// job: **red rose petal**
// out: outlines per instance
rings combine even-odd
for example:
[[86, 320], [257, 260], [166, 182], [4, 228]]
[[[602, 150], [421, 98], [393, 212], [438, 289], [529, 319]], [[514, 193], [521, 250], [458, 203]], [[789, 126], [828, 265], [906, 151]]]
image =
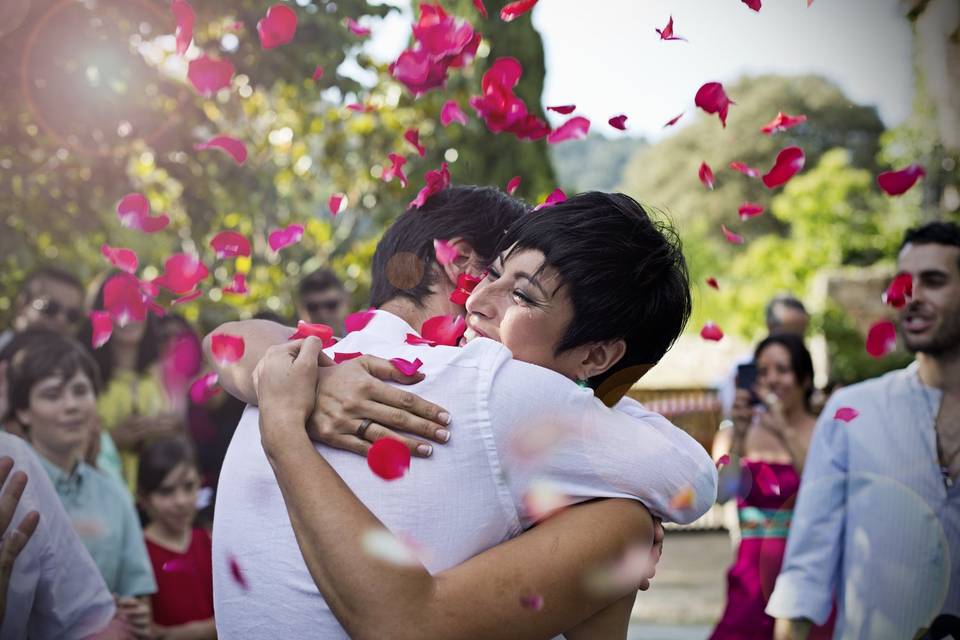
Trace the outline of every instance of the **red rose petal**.
[[896, 275], [882, 296], [883, 303], [897, 309], [901, 308], [906, 305], [907, 298], [912, 297], [912, 276], [908, 273], [901, 273]]
[[484, 278], [486, 274], [479, 276], [474, 276], [466, 272], [463, 272], [458, 275], [457, 282], [457, 288], [464, 289], [467, 293], [471, 293]]
[[334, 352], [334, 363], [339, 364], [363, 356], [362, 352]]
[[304, 226], [301, 224], [291, 224], [286, 227], [272, 231], [268, 236], [268, 244], [273, 251], [277, 252], [286, 247], [296, 243], [302, 239], [304, 232]]
[[750, 218], [760, 215], [764, 212], [765, 208], [758, 203], [746, 202], [739, 207], [738, 212], [741, 220], [744, 221]]
[[520, 597], [520, 603], [521, 607], [535, 611], [539, 611], [542, 610], [544, 603], [544, 598], [540, 595], [525, 595]]
[[117, 205], [117, 213], [122, 226], [142, 231], [146, 233], [151, 233], [164, 229], [169, 223], [169, 217], [164, 214], [150, 217], [150, 209], [148, 201], [142, 194], [132, 193], [123, 197]]
[[217, 258], [222, 258], [242, 256], [246, 257], [251, 255], [251, 246], [249, 240], [241, 233], [234, 231], [223, 231], [218, 233], [211, 239], [209, 244], [214, 250]]
[[891, 196], [898, 196], [911, 189], [918, 180], [926, 175], [925, 170], [920, 164], [912, 164], [900, 170], [884, 172], [878, 175], [877, 182], [880, 188], [886, 193]]
[[171, 11], [175, 17], [176, 25], [175, 33], [176, 47], [177, 54], [182, 55], [187, 51], [192, 40], [195, 21], [195, 14], [190, 4], [185, 0], [172, 0], [171, 5]]
[[194, 255], [183, 253], [179, 253], [171, 256], [165, 261], [163, 274], [154, 280], [154, 283], [165, 288], [174, 294], [181, 295], [193, 291], [201, 281], [207, 278], [209, 274], [207, 267]]
[[754, 178], [759, 178], [761, 172], [741, 162], [735, 161], [730, 163], [730, 168], [735, 170], [749, 177]]
[[663, 125], [663, 128], [667, 128], [666, 127], [675, 125], [683, 116], [686, 112], [681, 112], [681, 113], [668, 121]]
[[113, 324], [110, 312], [106, 311], [91, 311], [89, 316], [92, 327], [91, 345], [93, 349], [98, 349], [108, 342], [112, 334]]
[[405, 343], [413, 345], [437, 346], [437, 343], [431, 340], [423, 338], [415, 334], [407, 333], [405, 339]]
[[368, 466], [374, 474], [383, 479], [389, 481], [401, 478], [409, 469], [411, 457], [410, 452], [406, 445], [396, 439], [385, 437], [374, 442], [367, 454]]
[[198, 58], [189, 62], [187, 77], [198, 93], [205, 97], [210, 97], [221, 89], [230, 85], [235, 69], [229, 60], [219, 60], [203, 54]]
[[729, 105], [736, 104], [728, 98], [721, 83], [715, 82], [710, 82], [701, 86], [697, 92], [695, 98], [695, 104], [709, 114], [718, 114], [724, 128], [725, 128]]
[[730, 462], [730, 457], [728, 454], [724, 454], [718, 458], [715, 465], [719, 468], [719, 467], [728, 465]]
[[702, 162], [698, 172], [698, 176], [701, 182], [711, 191], [714, 187], [714, 175], [712, 170], [706, 162]]
[[466, 303], [469, 297], [470, 293], [461, 288], [457, 288], [452, 291], [448, 298], [450, 301], [459, 306], [465, 306]]
[[422, 207], [431, 196], [447, 188], [450, 184], [450, 176], [447, 163], [443, 162], [440, 170], [430, 170], [425, 176], [426, 186], [421, 189], [415, 199], [408, 204], [408, 209]]
[[466, 328], [465, 320], [463, 316], [457, 315], [445, 316], [441, 315], [432, 317], [424, 322], [421, 328], [421, 334], [423, 338], [437, 345], [456, 346], [464, 333]]
[[550, 133], [547, 137], [548, 144], [555, 144], [570, 140], [581, 140], [586, 138], [588, 134], [590, 126], [590, 121], [586, 118], [578, 116], [572, 118]]
[[724, 225], [721, 226], [722, 231], [727, 241], [733, 244], [744, 244], [744, 237], [731, 231]]
[[724, 336], [723, 332], [719, 326], [712, 321], [708, 321], [702, 328], [700, 334], [703, 339], [713, 341], [720, 341]]
[[334, 345], [333, 336], [333, 330], [330, 326], [320, 323], [309, 323], [300, 320], [297, 325], [297, 329], [287, 340], [297, 340], [309, 337], [315, 337], [320, 339], [324, 348]]
[[439, 239], [434, 239], [433, 243], [434, 245], [436, 260], [441, 265], [446, 265], [451, 263], [460, 256], [460, 252], [458, 248], [445, 240]]
[[807, 115], [790, 116], [782, 112], [778, 112], [777, 116], [770, 122], [762, 127], [761, 131], [768, 135], [778, 132], [784, 131], [807, 121]]
[[608, 124], [613, 127], [619, 130], [626, 130], [626, 120], [629, 118], [625, 115], [621, 115], [612, 117], [608, 120]]
[[237, 165], [243, 165], [247, 157], [247, 149], [245, 143], [238, 139], [224, 135], [218, 135], [203, 143], [195, 144], [194, 147], [197, 150], [218, 149], [223, 151], [229, 155]]
[[662, 30], [658, 28], [654, 30], [659, 34], [661, 40], [669, 41], [674, 40], [686, 41], [688, 39], [674, 35], [674, 22], [671, 14], [666, 26]]
[[483, 0], [473, 0], [473, 4], [477, 11], [485, 18], [489, 17]]
[[210, 372], [198, 378], [190, 385], [189, 394], [192, 402], [197, 405], [202, 405], [223, 390], [218, 385], [218, 375], [214, 372]]
[[774, 167], [766, 174], [762, 178], [764, 185], [768, 188], [774, 188], [783, 185], [802, 169], [805, 163], [805, 156], [803, 150], [798, 147], [788, 147], [781, 150], [778, 154]]
[[576, 110], [576, 105], [572, 104], [567, 105], [551, 106], [546, 107], [547, 110], [552, 111], [564, 115], [568, 115]]
[[170, 305], [173, 306], [185, 304], [197, 299], [201, 296], [203, 292], [201, 290], [197, 289], [173, 300]]
[[263, 49], [270, 49], [290, 43], [294, 38], [297, 25], [297, 15], [289, 6], [278, 4], [270, 7], [265, 16], [257, 24], [257, 29], [261, 44]]
[[512, 195], [516, 192], [520, 185], [522, 180], [521, 176], [517, 175], [509, 180], [506, 186], [506, 194]]
[[139, 281], [133, 276], [127, 273], [119, 273], [109, 277], [104, 286], [104, 310], [108, 311], [116, 324], [122, 327], [131, 322], [141, 322], [146, 319], [147, 309]]
[[323, 76], [325, 72], [323, 66], [317, 65], [311, 77], [312, 81], [319, 81]]
[[222, 365], [238, 361], [243, 356], [245, 349], [244, 339], [242, 337], [228, 334], [213, 334], [211, 342], [211, 351], [213, 356], [218, 363]]
[[524, 14], [532, 10], [535, 5], [537, 4], [538, 0], [519, 0], [505, 6], [501, 9], [500, 16], [501, 20], [505, 22], [511, 22]]
[[232, 283], [222, 289], [224, 293], [235, 295], [244, 295], [248, 293], [248, 289], [246, 281], [246, 276], [242, 273], [235, 273]]
[[389, 360], [390, 363], [398, 370], [406, 376], [412, 376], [416, 374], [419, 369], [424, 363], [418, 358], [411, 362], [405, 359], [397, 357]]
[[347, 18], [346, 25], [349, 31], [355, 35], [363, 37], [369, 36], [371, 33], [370, 29], [362, 26], [355, 19], [351, 18]]
[[386, 182], [390, 182], [394, 178], [398, 179], [402, 187], [406, 187], [408, 183], [408, 179], [403, 170], [403, 168], [407, 161], [405, 157], [395, 153], [390, 153], [388, 156], [392, 163], [391, 167], [384, 169], [380, 178]]
[[330, 211], [333, 216], [335, 216], [345, 210], [348, 202], [348, 199], [346, 195], [342, 193], [335, 193], [329, 198], [328, 205]]
[[873, 358], [880, 358], [893, 351], [896, 347], [896, 328], [893, 322], [889, 321], [881, 321], [872, 325], [869, 330], [866, 341], [866, 350]]
[[414, 147], [420, 157], [424, 157], [426, 153], [426, 149], [419, 143], [419, 131], [416, 129], [409, 129], [404, 134], [404, 139]]
[[138, 265], [138, 256], [133, 250], [125, 248], [117, 248], [111, 247], [107, 244], [101, 245], [101, 252], [113, 266], [121, 270], [132, 274], [136, 272]]
[[366, 327], [366, 326], [375, 315], [375, 309], [371, 308], [367, 310], [355, 312], [346, 316], [345, 321], [345, 331], [348, 333], [361, 330]]
[[232, 577], [244, 590], [248, 590], [249, 588], [248, 584], [239, 564], [234, 556], [230, 555], [228, 559]]
[[754, 11], [759, 12], [761, 9], [762, 4], [762, 0], [740, 0], [745, 4]]
[[567, 198], [565, 193], [561, 189], [557, 188], [549, 194], [543, 202], [537, 205], [533, 210], [536, 211], [564, 202]]
[[839, 420], [848, 423], [860, 415], [856, 409], [849, 407], [842, 407], [837, 409], [833, 417], [835, 420]]
[[719, 284], [716, 278], [712, 277], [708, 277], [706, 280], [707, 285], [716, 290], [720, 290]]
[[463, 125], [467, 125], [467, 116], [455, 100], [449, 100], [441, 107], [440, 119], [441, 123], [445, 128], [453, 122], [457, 122]]

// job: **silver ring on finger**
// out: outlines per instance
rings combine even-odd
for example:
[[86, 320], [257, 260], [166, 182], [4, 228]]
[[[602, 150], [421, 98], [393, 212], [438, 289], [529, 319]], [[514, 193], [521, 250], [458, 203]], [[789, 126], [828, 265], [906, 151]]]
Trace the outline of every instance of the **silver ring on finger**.
[[372, 422], [372, 420], [368, 418], [364, 418], [361, 422], [356, 431], [356, 436], [360, 439], [364, 439], [366, 431]]

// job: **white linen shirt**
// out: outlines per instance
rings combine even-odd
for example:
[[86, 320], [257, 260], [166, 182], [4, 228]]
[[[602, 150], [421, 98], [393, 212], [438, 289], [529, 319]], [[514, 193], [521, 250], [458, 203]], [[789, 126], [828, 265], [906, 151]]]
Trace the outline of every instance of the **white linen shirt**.
[[15, 528], [26, 514], [36, 509], [41, 515], [38, 527], [14, 563], [9, 586], [0, 640], [17, 640], [27, 638], [42, 640], [66, 640], [85, 638], [104, 629], [115, 615], [114, 600], [92, 558], [83, 545], [39, 460], [28, 444], [20, 438], [0, 431], [0, 456], [11, 456], [15, 465], [7, 481], [17, 471], [24, 471], [29, 479], [8, 530]]
[[[527, 510], [523, 499], [532, 480], [545, 480], [575, 503], [600, 496], [640, 499], [653, 513], [671, 521], [692, 522], [711, 506], [716, 496], [716, 469], [703, 447], [665, 419], [630, 401], [619, 412], [608, 409], [590, 392], [551, 370], [513, 360], [509, 349], [489, 339], [475, 339], [463, 348], [405, 345], [404, 335], [415, 332], [405, 321], [380, 310], [364, 329], [350, 334], [326, 352], [360, 352], [386, 358], [422, 359], [425, 381], [406, 388], [447, 409], [452, 417], [450, 442], [436, 446], [430, 459], [413, 459], [405, 477], [389, 483], [373, 475], [362, 456], [317, 445], [317, 449], [355, 494], [393, 533], [417, 543], [428, 571], [437, 573], [517, 535], [532, 524], [536, 514]], [[300, 553], [279, 488], [261, 445], [257, 408], [246, 409], [226, 454], [216, 502], [213, 541], [215, 620], [221, 638], [268, 638], [283, 637], [348, 638], [316, 588]], [[522, 433], [540, 433], [547, 444], [544, 455], [529, 456], [529, 443], [512, 440]], [[694, 491], [690, 506], [671, 504], [673, 497], [688, 487]], [[243, 584], [233, 576], [234, 565], [243, 574]]]

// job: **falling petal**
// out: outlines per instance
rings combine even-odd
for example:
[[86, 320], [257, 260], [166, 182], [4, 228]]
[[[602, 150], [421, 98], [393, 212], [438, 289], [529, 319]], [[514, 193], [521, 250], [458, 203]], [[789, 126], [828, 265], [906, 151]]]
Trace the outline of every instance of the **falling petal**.
[[730, 163], [730, 168], [735, 170], [749, 177], [754, 178], [759, 178], [761, 172], [741, 162], [735, 161]]
[[434, 239], [433, 243], [437, 262], [441, 265], [447, 265], [453, 262], [460, 254], [459, 249], [445, 240], [438, 239]]
[[674, 21], [671, 15], [666, 26], [662, 30], [658, 28], [654, 30], [659, 34], [661, 40], [668, 41], [676, 40], [685, 41], [688, 39], [674, 35]]
[[302, 239], [304, 232], [304, 226], [301, 224], [291, 224], [284, 228], [278, 229], [271, 232], [268, 236], [268, 244], [273, 251], [277, 252], [284, 248], [297, 243]]
[[465, 272], [461, 272], [457, 278], [457, 287], [463, 289], [469, 293], [471, 293], [476, 287], [486, 276], [486, 274], [479, 276], [474, 276]]
[[441, 315], [432, 317], [425, 321], [421, 328], [421, 334], [423, 338], [437, 345], [456, 346], [458, 343], [466, 328], [464, 316], [456, 315], [445, 316]]
[[686, 112], [681, 112], [681, 113], [668, 121], [663, 125], [663, 129], [664, 128], [675, 125], [683, 116]]
[[422, 564], [415, 547], [411, 544], [399, 538], [385, 529], [378, 528], [365, 531], [362, 536], [362, 546], [365, 553], [369, 556], [380, 560], [394, 566], [407, 567], [416, 567]]
[[117, 205], [117, 212], [121, 225], [127, 228], [137, 229], [146, 233], [151, 233], [164, 229], [169, 223], [169, 217], [164, 214], [156, 216], [150, 216], [150, 209], [148, 201], [142, 194], [132, 193], [123, 197]]
[[805, 156], [802, 149], [794, 146], [785, 148], [780, 151], [777, 156], [774, 167], [766, 174], [762, 178], [764, 185], [768, 188], [774, 188], [783, 185], [802, 169], [805, 163]]
[[320, 339], [324, 348], [334, 345], [333, 336], [333, 330], [330, 326], [320, 323], [308, 323], [301, 320], [298, 322], [296, 331], [287, 340], [297, 340], [309, 337], [315, 337]]
[[366, 327], [369, 322], [375, 317], [375, 309], [371, 308], [364, 311], [360, 311], [352, 313], [346, 316], [345, 321], [345, 329], [347, 333], [355, 331], [359, 331]]
[[192, 402], [197, 405], [202, 405], [223, 390], [218, 385], [218, 375], [214, 372], [210, 372], [196, 379], [190, 386], [189, 393]]
[[221, 89], [230, 85], [235, 69], [229, 60], [219, 60], [203, 54], [201, 56], [191, 61], [188, 66], [187, 77], [198, 93], [205, 97], [210, 97]]
[[609, 596], [637, 589], [641, 583], [650, 576], [654, 562], [649, 544], [632, 544], [616, 562], [606, 564], [589, 572], [586, 577], [586, 586], [593, 593], [600, 596]]
[[405, 157], [395, 153], [390, 153], [388, 156], [391, 162], [391, 167], [384, 169], [381, 177], [385, 182], [389, 182], [396, 177], [403, 188], [407, 188], [408, 180], [404, 172], [403, 168], [407, 161]]
[[901, 273], [896, 275], [882, 296], [883, 303], [897, 309], [904, 307], [908, 298], [912, 297], [913, 293], [912, 286], [912, 275], [909, 273]]
[[619, 115], [613, 117], [608, 120], [608, 122], [612, 127], [622, 131], [626, 129], [626, 120], [629, 118], [625, 115]]
[[437, 346], [436, 342], [411, 333], [407, 333], [405, 339], [405, 343], [412, 345], [419, 346]]
[[342, 193], [336, 193], [331, 195], [328, 202], [328, 208], [332, 215], [335, 216], [345, 210], [348, 205], [348, 199], [346, 195]]
[[561, 189], [557, 188], [547, 196], [545, 200], [534, 208], [534, 212], [563, 202], [566, 200], [566, 195]]
[[473, 0], [473, 5], [481, 15], [485, 18], [489, 17], [488, 16], [487, 10], [484, 3], [484, 0]]
[[404, 134], [404, 139], [412, 145], [420, 157], [424, 157], [426, 153], [426, 149], [419, 143], [419, 131], [416, 129], [409, 129]]
[[336, 364], [339, 364], [363, 356], [362, 352], [334, 352], [334, 360]]
[[289, 6], [278, 4], [270, 7], [265, 16], [257, 24], [257, 29], [261, 44], [263, 49], [270, 49], [290, 43], [294, 38], [297, 25], [297, 15]]
[[201, 296], [203, 292], [199, 289], [188, 293], [182, 296], [175, 299], [171, 302], [171, 306], [173, 306], [185, 304], [197, 299]]
[[547, 137], [548, 144], [555, 144], [570, 140], [581, 140], [586, 138], [588, 134], [590, 126], [590, 121], [586, 118], [578, 116], [572, 118], [550, 133]]
[[701, 330], [700, 335], [704, 340], [715, 341], [720, 341], [724, 336], [723, 332], [719, 326], [712, 321], [707, 321]]
[[900, 170], [884, 172], [878, 175], [877, 182], [880, 188], [887, 194], [891, 196], [898, 196], [911, 189], [918, 180], [926, 175], [925, 170], [920, 164], [912, 164]]
[[512, 465], [531, 465], [545, 459], [560, 443], [574, 435], [569, 429], [551, 420], [545, 420], [512, 433], [508, 445], [507, 454]]
[[835, 420], [839, 420], [848, 423], [860, 415], [856, 409], [849, 407], [842, 407], [837, 409], [833, 417]]
[[317, 65], [311, 77], [313, 81], [319, 81], [323, 76], [325, 72], [323, 66]]
[[714, 175], [712, 170], [706, 162], [702, 162], [699, 169], [698, 174], [700, 181], [711, 191], [714, 187]]
[[221, 365], [238, 361], [243, 356], [245, 349], [245, 343], [243, 337], [222, 333], [212, 335], [211, 344], [211, 351], [214, 358]]
[[249, 240], [241, 233], [234, 231], [222, 231], [214, 236], [210, 242], [210, 246], [214, 249], [216, 257], [220, 259], [224, 258], [242, 256], [250, 256], [251, 252], [251, 248]]
[[465, 306], [470, 294], [466, 291], [462, 289], [458, 288], [452, 291], [449, 296], [448, 299], [455, 304], [459, 306]]
[[731, 231], [724, 225], [721, 225], [721, 229], [727, 241], [733, 244], [744, 244], [744, 237]]
[[532, 521], [537, 522], [546, 518], [571, 504], [570, 498], [554, 483], [548, 480], [538, 479], [532, 482], [523, 497], [522, 502], [523, 508], [526, 514]]
[[719, 290], [719, 284], [716, 278], [712, 277], [708, 277], [706, 280], [707, 285], [714, 289]]
[[136, 272], [138, 265], [138, 256], [133, 250], [125, 248], [117, 248], [111, 247], [107, 244], [101, 245], [101, 252], [113, 266], [126, 272], [132, 274]]
[[231, 554], [228, 559], [231, 575], [234, 581], [245, 590], [249, 589], [248, 583], [238, 562], [235, 557]]
[[449, 100], [441, 107], [440, 119], [441, 123], [445, 128], [453, 122], [457, 122], [463, 125], [467, 125], [467, 116], [455, 100]]
[[511, 22], [524, 14], [532, 10], [537, 3], [538, 0], [520, 0], [508, 4], [501, 9], [500, 16], [501, 20], [505, 22]]
[[408, 209], [422, 207], [431, 196], [447, 188], [450, 184], [450, 176], [447, 163], [443, 162], [440, 170], [430, 170], [425, 176], [425, 181], [426, 185], [419, 191], [415, 199], [408, 204]]
[[175, 18], [176, 23], [175, 36], [177, 54], [182, 55], [187, 51], [192, 40], [195, 21], [195, 14], [190, 4], [185, 0], [172, 0], [171, 5], [171, 10]]
[[576, 105], [572, 104], [567, 105], [551, 106], [546, 107], [547, 110], [552, 111], [564, 115], [568, 115], [576, 110]]
[[154, 280], [154, 283], [177, 295], [185, 294], [194, 290], [200, 282], [208, 277], [209, 272], [206, 266], [194, 254], [178, 253], [170, 257], [165, 261], [163, 274]]
[[673, 495], [670, 502], [670, 507], [675, 510], [685, 510], [690, 508], [694, 504], [695, 494], [694, 490], [692, 486], [686, 486]]
[[751, 9], [757, 12], [761, 11], [762, 0], [740, 0], [745, 4]]
[[520, 597], [520, 604], [522, 608], [538, 611], [542, 610], [544, 603], [544, 598], [540, 595], [525, 595]]
[[765, 208], [758, 203], [746, 202], [739, 207], [738, 212], [741, 220], [744, 221], [753, 217], [760, 215], [764, 212]]
[[246, 281], [246, 276], [242, 273], [236, 273], [231, 283], [227, 286], [223, 288], [223, 293], [235, 295], [244, 295], [248, 293], [248, 289]]
[[777, 132], [784, 131], [807, 121], [807, 115], [790, 116], [782, 112], [778, 112], [777, 116], [770, 122], [762, 127], [761, 130], [764, 134], [770, 135]]
[[91, 345], [93, 349], [98, 349], [108, 342], [112, 334], [113, 323], [110, 312], [106, 311], [91, 311], [89, 315], [92, 329]]
[[367, 463], [373, 473], [384, 480], [391, 481], [401, 478], [409, 469], [411, 457], [410, 450], [403, 442], [389, 437], [385, 437], [374, 442], [367, 453]]
[[121, 327], [125, 326], [130, 322], [141, 322], [146, 319], [147, 309], [146, 303], [137, 278], [127, 273], [117, 273], [109, 278], [104, 285], [104, 310], [108, 312], [115, 323]]
[[362, 26], [359, 22], [352, 18], [347, 18], [346, 25], [349, 31], [355, 35], [362, 37], [368, 36], [372, 33], [370, 29]]
[[728, 454], [724, 454], [718, 458], [716, 464], [717, 468], [728, 465], [730, 462], [730, 457]]
[[771, 467], [767, 464], [761, 462], [753, 476], [754, 486], [764, 495], [775, 495], [779, 496], [781, 493], [781, 489], [778, 477]]
[[423, 362], [418, 358], [411, 362], [411, 361], [401, 358], [393, 358], [388, 360], [394, 367], [406, 376], [414, 376], [423, 364]]
[[522, 180], [521, 176], [517, 175], [509, 180], [506, 186], [506, 194], [513, 195], [519, 187]]
[[247, 158], [247, 149], [245, 143], [238, 139], [224, 135], [218, 135], [203, 143], [195, 144], [194, 147], [197, 150], [218, 149], [228, 154], [234, 161], [238, 165], [243, 165]]
[[724, 128], [725, 128], [729, 105], [736, 104], [728, 98], [721, 83], [715, 82], [710, 82], [701, 86], [697, 92], [695, 98], [695, 104], [709, 114], [718, 114]]
[[893, 351], [896, 347], [896, 328], [893, 322], [889, 321], [881, 321], [872, 325], [869, 330], [866, 341], [866, 350], [873, 358], [880, 358]]

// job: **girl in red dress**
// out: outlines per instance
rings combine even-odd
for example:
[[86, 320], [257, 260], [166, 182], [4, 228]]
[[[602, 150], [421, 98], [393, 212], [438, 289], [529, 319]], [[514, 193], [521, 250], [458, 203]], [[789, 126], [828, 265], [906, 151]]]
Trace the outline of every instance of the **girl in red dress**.
[[156, 638], [166, 640], [199, 640], [217, 638], [214, 620], [212, 577], [212, 546], [208, 531], [194, 526], [200, 478], [192, 446], [183, 438], [162, 438], [148, 443], [141, 452], [138, 471], [138, 501], [147, 518], [144, 533], [159, 590], [151, 597]]

